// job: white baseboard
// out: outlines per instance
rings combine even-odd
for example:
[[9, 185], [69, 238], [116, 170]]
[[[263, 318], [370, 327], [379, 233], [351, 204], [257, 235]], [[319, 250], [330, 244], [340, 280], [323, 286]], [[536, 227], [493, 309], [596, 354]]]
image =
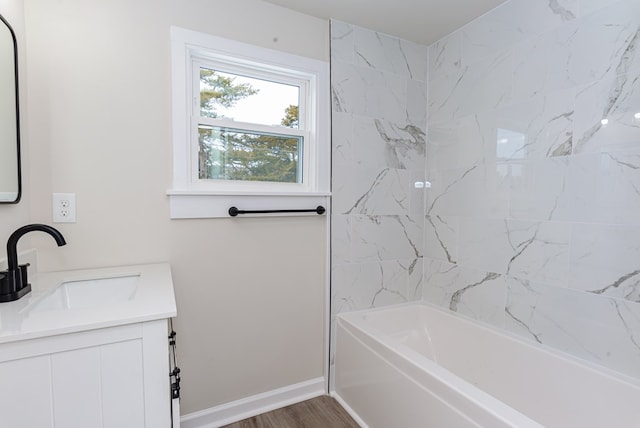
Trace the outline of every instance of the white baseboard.
[[330, 394], [347, 412], [358, 424], [362, 428], [368, 428], [368, 426], [352, 408], [333, 390]]
[[266, 412], [313, 398], [325, 394], [325, 378], [321, 377], [270, 391], [200, 411], [181, 416], [181, 428], [215, 428], [236, 422]]

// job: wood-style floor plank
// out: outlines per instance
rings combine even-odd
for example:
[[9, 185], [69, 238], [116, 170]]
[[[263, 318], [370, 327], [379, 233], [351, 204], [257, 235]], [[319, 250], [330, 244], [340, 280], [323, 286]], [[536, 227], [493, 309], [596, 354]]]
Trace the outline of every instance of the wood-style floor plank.
[[339, 428], [359, 428], [359, 426], [341, 406], [336, 400], [328, 396], [321, 396], [309, 400], [246, 419], [226, 426], [221, 428]]

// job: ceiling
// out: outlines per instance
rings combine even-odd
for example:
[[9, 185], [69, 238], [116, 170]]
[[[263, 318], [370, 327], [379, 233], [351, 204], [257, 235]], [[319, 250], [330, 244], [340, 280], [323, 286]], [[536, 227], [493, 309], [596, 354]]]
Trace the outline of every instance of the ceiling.
[[428, 45], [434, 42], [504, 2], [506, 0], [264, 0], [270, 3], [278, 5], [306, 14], [325, 19], [332, 18], [369, 29]]

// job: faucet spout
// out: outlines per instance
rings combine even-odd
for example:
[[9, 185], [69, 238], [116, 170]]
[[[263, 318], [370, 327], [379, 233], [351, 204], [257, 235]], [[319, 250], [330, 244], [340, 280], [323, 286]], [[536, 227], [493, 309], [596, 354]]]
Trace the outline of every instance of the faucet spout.
[[56, 229], [50, 226], [42, 224], [31, 224], [19, 228], [11, 234], [7, 242], [7, 254], [8, 270], [0, 272], [0, 302], [6, 302], [16, 300], [20, 298], [31, 291], [31, 286], [28, 282], [27, 273], [27, 265], [18, 265], [17, 244], [20, 238], [27, 233], [35, 231], [45, 232], [54, 238], [59, 247], [67, 244], [62, 234]]
[[42, 224], [31, 224], [19, 228], [11, 234], [7, 242], [7, 250], [8, 270], [10, 271], [18, 269], [17, 244], [20, 238], [27, 233], [34, 231], [39, 231], [47, 233], [54, 238], [58, 246], [63, 246], [67, 244], [62, 234], [56, 229], [50, 226]]

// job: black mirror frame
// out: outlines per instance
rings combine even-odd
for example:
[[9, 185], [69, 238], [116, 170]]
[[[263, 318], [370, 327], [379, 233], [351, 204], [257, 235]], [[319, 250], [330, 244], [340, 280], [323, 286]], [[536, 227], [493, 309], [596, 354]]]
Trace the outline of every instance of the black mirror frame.
[[18, 52], [17, 41], [14, 30], [2, 15], [0, 15], [0, 21], [6, 25], [9, 30], [13, 40], [14, 56], [14, 66], [15, 88], [15, 98], [16, 120], [16, 139], [17, 149], [16, 154], [18, 182], [18, 191], [16, 199], [13, 201], [0, 201], [0, 204], [17, 204], [20, 200], [22, 195], [21, 164], [21, 154], [20, 121], [19, 98], [18, 67]]

